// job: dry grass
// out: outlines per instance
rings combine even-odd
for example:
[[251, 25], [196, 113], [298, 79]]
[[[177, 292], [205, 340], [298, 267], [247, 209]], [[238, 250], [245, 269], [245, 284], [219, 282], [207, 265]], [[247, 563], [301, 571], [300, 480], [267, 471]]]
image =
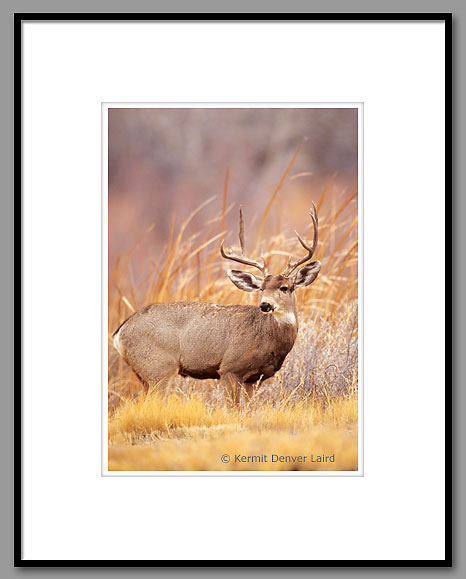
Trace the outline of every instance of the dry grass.
[[[247, 470], [262, 471], [285, 470], [357, 470], [357, 435], [353, 432], [346, 433], [334, 428], [316, 428], [311, 430], [304, 431], [292, 437], [282, 432], [222, 432], [221, 436], [206, 438], [199, 437], [182, 440], [168, 440], [158, 444], [132, 446], [129, 452], [127, 445], [109, 446], [109, 470], [198, 471], [230, 471]], [[333, 458], [332, 462], [316, 462], [322, 455]], [[227, 454], [230, 458], [230, 463], [223, 463], [221, 457]], [[279, 457], [286, 457], [287, 462], [280, 462]]]
[[[226, 264], [220, 259], [218, 247], [225, 234], [226, 216], [233, 206], [227, 200], [228, 174], [221, 202], [211, 198], [194, 212], [201, 212], [205, 203], [219, 203], [218, 217], [207, 223], [202, 231], [191, 232], [189, 227], [194, 213], [187, 217], [176, 231], [173, 224], [165, 249], [156, 262], [145, 254], [145, 234], [134, 248], [117, 260], [109, 275], [109, 470], [357, 470], [358, 378], [358, 341], [357, 192], [341, 194], [338, 198], [327, 199], [328, 190], [324, 190], [317, 204], [319, 215], [319, 246], [315, 257], [323, 262], [321, 272], [315, 284], [298, 294], [300, 329], [296, 343], [277, 376], [258, 386], [252, 400], [243, 400], [240, 407], [232, 408], [225, 404], [216, 380], [198, 381], [179, 377], [173, 380], [165, 394], [153, 392], [133, 398], [142, 389], [131, 371], [116, 353], [110, 341], [111, 334], [131, 312], [150, 303], [169, 301], [206, 301], [223, 304], [254, 303], [255, 297], [236, 289], [225, 275]], [[270, 199], [255, 231], [255, 238], [247, 252], [253, 256], [264, 255], [275, 272], [286, 263], [286, 254], [300, 255], [296, 238], [279, 233], [263, 238], [264, 224], [289, 176], [293, 159]], [[251, 455], [308, 455], [307, 461], [298, 463], [262, 462], [223, 464], [220, 459], [223, 453]], [[309, 463], [311, 454], [335, 455], [335, 463]]]
[[[210, 406], [199, 393], [187, 397], [179, 393], [171, 393], [165, 398], [154, 392], [135, 400], [129, 401], [114, 412], [109, 422], [109, 470], [116, 470], [357, 470], [357, 428], [358, 404], [356, 392], [347, 397], [337, 396], [327, 402], [322, 399], [314, 400], [311, 395], [296, 393], [295, 402], [289, 395], [276, 404], [270, 400], [264, 402], [260, 393], [243, 408]], [[273, 461], [273, 456], [305, 456], [307, 460], [285, 462]], [[317, 462], [317, 457], [322, 455], [335, 456], [332, 462]], [[243, 459], [245, 463], [235, 459], [238, 455], [246, 457], [266, 457], [266, 460]], [[227, 453], [231, 458], [230, 463], [223, 463], [221, 457]]]
[[310, 394], [295, 393], [295, 400], [288, 395], [277, 403], [264, 397], [260, 392], [242, 407], [227, 405], [221, 406], [209, 404], [202, 395], [193, 393], [189, 397], [178, 393], [172, 393], [164, 397], [154, 391], [136, 399], [128, 401], [114, 411], [109, 422], [109, 443], [122, 442], [131, 444], [168, 438], [192, 437], [193, 432], [205, 432], [213, 427], [212, 432], [219, 432], [223, 426], [229, 431], [235, 430], [274, 431], [280, 430], [295, 434], [318, 425], [353, 430], [357, 427], [357, 392], [347, 397], [339, 396], [328, 400], [320, 399], [315, 400]]

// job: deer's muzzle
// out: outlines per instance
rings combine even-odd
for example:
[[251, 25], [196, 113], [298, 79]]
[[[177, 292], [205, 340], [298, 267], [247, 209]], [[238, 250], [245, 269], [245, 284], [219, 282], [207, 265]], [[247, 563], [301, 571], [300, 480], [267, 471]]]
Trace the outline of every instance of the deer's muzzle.
[[269, 312], [273, 310], [274, 309], [271, 304], [270, 304], [266, 302], [262, 302], [259, 307], [260, 307], [261, 311], [265, 312]]

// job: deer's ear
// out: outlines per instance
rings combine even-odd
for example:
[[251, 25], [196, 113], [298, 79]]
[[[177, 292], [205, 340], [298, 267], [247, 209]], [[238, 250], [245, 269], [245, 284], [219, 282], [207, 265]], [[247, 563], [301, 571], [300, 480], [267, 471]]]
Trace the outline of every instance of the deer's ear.
[[244, 291], [250, 292], [255, 291], [261, 289], [261, 281], [253, 275], [249, 273], [238, 270], [228, 270], [227, 274], [228, 276], [235, 286]]
[[307, 286], [314, 282], [318, 275], [321, 267], [321, 261], [314, 261], [300, 269], [296, 275], [295, 284], [296, 287], [302, 287]]

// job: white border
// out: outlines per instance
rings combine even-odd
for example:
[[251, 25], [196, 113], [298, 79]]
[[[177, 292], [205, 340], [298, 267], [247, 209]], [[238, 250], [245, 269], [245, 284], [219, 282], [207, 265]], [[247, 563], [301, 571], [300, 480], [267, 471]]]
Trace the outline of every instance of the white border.
[[[363, 476], [363, 366], [362, 362], [363, 352], [363, 304], [362, 300], [363, 292], [363, 244], [360, 236], [363, 230], [362, 216], [363, 208], [363, 103], [197, 103], [102, 103], [102, 435], [101, 439], [102, 451], [102, 476], [257, 476], [261, 477], [272, 476], [289, 476], [293, 477], [308, 476]], [[358, 306], [358, 374], [359, 378], [358, 399], [358, 469], [354, 471], [327, 471], [323, 470], [309, 471], [181, 471], [108, 471], [108, 313], [108, 108], [261, 108], [350, 108], [358, 110], [358, 272], [359, 279]]]
[[[308, 22], [292, 23], [169, 23], [35, 22], [23, 24], [23, 555], [24, 559], [281, 559], [442, 560], [445, 555], [445, 423], [444, 231], [445, 207], [445, 22]], [[101, 477], [101, 447], [95, 444], [101, 433], [101, 271], [101, 102], [270, 102], [364, 102], [364, 477]]]

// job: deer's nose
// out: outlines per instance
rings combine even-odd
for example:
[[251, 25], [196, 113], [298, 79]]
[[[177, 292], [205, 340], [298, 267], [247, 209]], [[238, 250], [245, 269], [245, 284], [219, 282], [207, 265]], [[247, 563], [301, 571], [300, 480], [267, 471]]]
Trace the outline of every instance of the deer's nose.
[[260, 305], [260, 307], [261, 311], [266, 312], [272, 311], [273, 309], [274, 308], [270, 304], [266, 302], [262, 302]]

